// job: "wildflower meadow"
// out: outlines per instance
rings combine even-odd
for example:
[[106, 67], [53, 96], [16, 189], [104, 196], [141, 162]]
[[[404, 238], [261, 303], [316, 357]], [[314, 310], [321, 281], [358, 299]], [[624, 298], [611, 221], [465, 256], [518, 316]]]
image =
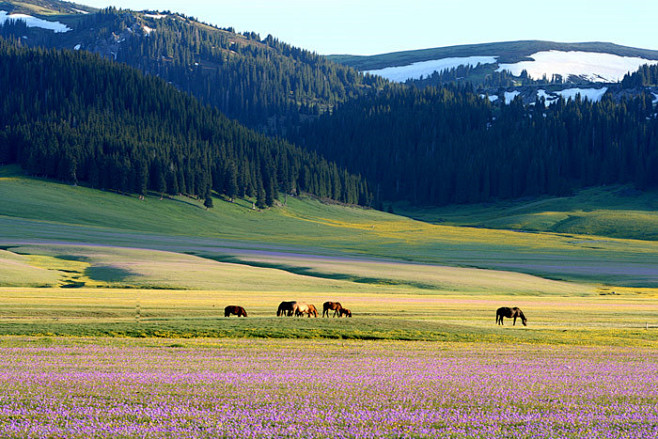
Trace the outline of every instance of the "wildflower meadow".
[[143, 340], [48, 339], [24, 337], [3, 338], [0, 362], [0, 431], [3, 438], [97, 438], [128, 437], [199, 438], [238, 437], [252, 438], [281, 437], [409, 438], [422, 437], [495, 438], [511, 437], [544, 438], [645, 438], [658, 436], [658, 352], [654, 349], [509, 344], [447, 343], [396, 341], [280, 340], [245, 339]]

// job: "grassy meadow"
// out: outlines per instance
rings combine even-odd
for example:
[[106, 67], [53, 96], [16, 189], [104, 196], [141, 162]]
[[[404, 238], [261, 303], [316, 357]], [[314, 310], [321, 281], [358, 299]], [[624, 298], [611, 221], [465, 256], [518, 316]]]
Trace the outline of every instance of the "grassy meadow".
[[[377, 211], [289, 197], [286, 203], [265, 211], [252, 210], [250, 201], [215, 200], [215, 208], [206, 211], [198, 200], [185, 198], [134, 197], [25, 177], [14, 167], [0, 167], [0, 391], [0, 436], [13, 438], [206, 437], [455, 437], [485, 438], [526, 437], [650, 437], [657, 432], [655, 353], [658, 342], [658, 242], [648, 233], [630, 240], [632, 220], [620, 223], [617, 232], [589, 236], [587, 228], [567, 233], [553, 230], [554, 223], [536, 226], [560, 204], [564, 215], [577, 215], [580, 203], [547, 202], [546, 209], [518, 204], [527, 224], [517, 230], [509, 210], [484, 205], [426, 211], [422, 221]], [[353, 312], [353, 318], [276, 317], [277, 305], [284, 300], [306, 301], [321, 310], [323, 301], [339, 301]], [[495, 325], [495, 310], [501, 306], [520, 306], [528, 319], [528, 326], [506, 319], [504, 326]], [[650, 225], [653, 215], [640, 198], [618, 210], [618, 217], [636, 218], [633, 209], [645, 210]], [[223, 317], [226, 305], [241, 305], [248, 311], [248, 318]], [[604, 208], [591, 210], [587, 221], [609, 221]], [[601, 188], [602, 204], [613, 205]]]
[[[658, 241], [547, 231], [513, 231], [444, 223], [436, 224], [373, 210], [321, 203], [313, 199], [288, 197], [284, 205], [262, 211], [253, 210], [249, 201], [239, 200], [233, 203], [217, 199], [213, 209], [205, 210], [199, 201], [184, 197], [164, 198], [149, 196], [143, 202], [134, 197], [24, 177], [18, 168], [0, 166], [0, 247], [36, 243], [83, 243], [163, 250], [179, 253], [191, 253], [214, 259], [245, 263], [259, 259], [265, 253], [272, 257], [282, 254], [369, 258], [460, 267], [493, 269], [531, 274], [550, 279], [639, 288], [658, 287]], [[461, 211], [466, 216], [476, 208], [455, 208], [455, 216]], [[619, 215], [632, 217], [633, 211], [619, 210]]]
[[[572, 200], [544, 200], [500, 208], [477, 206], [425, 211], [424, 221], [371, 210], [289, 197], [280, 206], [262, 211], [252, 209], [249, 200], [217, 201], [215, 209], [205, 210], [197, 199], [148, 197], [144, 199], [22, 176], [19, 168], [0, 166], [0, 334], [53, 336], [260, 337], [387, 339], [629, 345], [654, 346], [657, 339], [658, 297], [658, 241], [556, 232], [548, 227], [530, 232], [484, 228], [486, 223], [510, 217], [510, 211], [531, 216], [549, 212], [556, 206], [573, 213], [578, 205], [596, 215], [595, 205], [613, 207], [630, 216], [632, 207], [650, 212], [651, 198], [643, 194], [628, 201], [632, 194], [623, 188], [581, 194]], [[309, 319], [275, 318], [276, 306], [285, 299], [313, 303], [320, 309], [325, 300], [339, 301], [355, 313], [352, 319]], [[522, 307], [531, 325], [495, 327], [494, 310], [502, 305]], [[242, 305], [249, 311], [249, 319], [223, 318], [224, 305]]]
[[[606, 286], [549, 280], [521, 273], [323, 256], [307, 257], [261, 253], [260, 257], [253, 256], [249, 264], [228, 262], [163, 251], [87, 245], [41, 245], [13, 246], [3, 252], [5, 258], [19, 260], [24, 266], [57, 277], [46, 286], [0, 287], [0, 335], [99, 337], [219, 338], [224, 337], [424, 340], [474, 342], [515, 342], [551, 344], [657, 346], [658, 301], [654, 290], [618, 288], [614, 291]], [[275, 315], [278, 304], [284, 300], [297, 300], [315, 304], [320, 311], [324, 301], [339, 301], [353, 312], [353, 318], [283, 318]], [[512, 326], [509, 319], [504, 327], [494, 325], [495, 309], [501, 305], [520, 306], [530, 321], [529, 327]], [[247, 319], [223, 318], [223, 307], [236, 304], [244, 306], [250, 315]], [[7, 284], [20, 284], [21, 271], [17, 271]]]

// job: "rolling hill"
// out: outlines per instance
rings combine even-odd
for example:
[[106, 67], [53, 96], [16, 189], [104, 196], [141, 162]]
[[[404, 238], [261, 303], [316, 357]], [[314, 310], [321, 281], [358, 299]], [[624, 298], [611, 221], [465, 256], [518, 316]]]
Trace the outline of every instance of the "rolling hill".
[[144, 195], [148, 189], [171, 195], [183, 194], [205, 199], [207, 208], [212, 206], [212, 193], [229, 197], [250, 197], [258, 208], [274, 205], [279, 193], [290, 194], [306, 192], [348, 203], [358, 203], [361, 189], [367, 200], [367, 188], [359, 177], [347, 173], [314, 154], [306, 152], [280, 139], [272, 139], [245, 127], [154, 76], [147, 76], [123, 64], [115, 63], [86, 52], [24, 48], [0, 39], [0, 81], [12, 90], [0, 104], [0, 163], [18, 163], [30, 174], [50, 177], [73, 183], [84, 182], [92, 187]]
[[[450, 271], [449, 267], [486, 269], [529, 274], [551, 279], [640, 288], [658, 286], [658, 242], [580, 234], [594, 231], [575, 222], [569, 233], [555, 234], [536, 222], [532, 232], [489, 229], [419, 221], [374, 210], [322, 203], [312, 198], [289, 198], [287, 205], [260, 211], [251, 209], [250, 202], [217, 200], [215, 209], [205, 210], [200, 201], [178, 196], [161, 199], [157, 193], [149, 192], [145, 199], [24, 176], [16, 166], [0, 167], [0, 246], [5, 249], [22, 246], [87, 245], [137, 248], [192, 254], [214, 260], [275, 269], [322, 279], [340, 279], [375, 285], [402, 285], [422, 291], [426, 289], [496, 291], [504, 287], [495, 271]], [[613, 196], [604, 189], [592, 200], [590, 222], [606, 221], [605, 211], [616, 209], [617, 213], [632, 218], [644, 210], [647, 228], [657, 223], [656, 214], [646, 208], [646, 197], [641, 195]], [[463, 207], [452, 211], [452, 224], [476, 224], [496, 219], [491, 211]], [[543, 211], [539, 202], [532, 210], [527, 203], [518, 203], [519, 213], [549, 214], [554, 207], [549, 203]], [[579, 198], [561, 200], [564, 215], [579, 215]], [[638, 236], [631, 222], [620, 222], [614, 236]], [[96, 278], [121, 280], [126, 273], [100, 270]], [[518, 286], [519, 291], [534, 291], [531, 284], [542, 285], [543, 281], [537, 279]], [[180, 287], [191, 284], [189, 277], [179, 277], [175, 283]], [[59, 261], [75, 260], [84, 255], [73, 252]], [[23, 265], [25, 276], [38, 277], [29, 266]], [[12, 256], [2, 254], [0, 258], [8, 261]], [[120, 256], [111, 256], [112, 261], [119, 262]], [[130, 282], [141, 282], [137, 275]], [[508, 204], [508, 215], [514, 209]], [[167, 270], [164, 263], [158, 270]]]

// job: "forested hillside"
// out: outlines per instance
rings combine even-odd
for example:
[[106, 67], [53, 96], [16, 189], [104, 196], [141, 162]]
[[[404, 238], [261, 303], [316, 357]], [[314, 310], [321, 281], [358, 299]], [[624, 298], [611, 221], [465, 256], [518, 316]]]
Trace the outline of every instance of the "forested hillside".
[[[597, 103], [577, 99], [568, 102], [551, 91], [550, 79], [535, 80], [503, 71], [480, 76], [476, 68], [460, 67], [427, 77], [413, 85], [395, 84], [331, 62], [313, 53], [252, 33], [237, 34], [231, 29], [220, 29], [169, 11], [155, 13], [108, 9], [96, 12], [57, 16], [72, 30], [59, 33], [27, 27], [20, 21], [5, 23], [0, 33], [30, 46], [61, 47], [80, 51], [64, 53], [2, 49], [13, 57], [1, 66], [10, 93], [3, 103], [0, 161], [18, 161], [32, 174], [53, 176], [68, 181], [87, 181], [93, 186], [142, 193], [147, 189], [204, 196], [209, 186], [228, 197], [258, 196], [260, 205], [271, 205], [278, 191], [294, 193], [304, 191], [350, 203], [375, 204], [398, 200], [431, 205], [476, 202], [542, 194], [563, 195], [581, 187], [613, 183], [634, 183], [639, 189], [657, 186], [658, 154], [656, 118], [650, 86], [656, 85], [656, 67], [643, 67], [614, 86], [599, 89], [608, 94]], [[523, 53], [538, 49], [536, 42], [503, 43], [507, 62], [522, 59]], [[220, 112], [266, 134], [281, 136], [300, 147], [244, 129], [222, 117]], [[624, 49], [620, 54], [649, 55], [641, 50], [593, 42], [595, 51]], [[87, 51], [124, 63], [120, 67], [96, 57], [78, 54]], [[487, 88], [477, 90], [462, 78], [479, 78]], [[25, 61], [30, 57], [48, 60], [47, 68]], [[507, 88], [520, 83], [532, 89], [530, 94]], [[127, 68], [125, 63], [148, 73], [146, 78]], [[496, 90], [495, 103], [485, 97], [489, 89]], [[508, 97], [520, 94], [529, 106]], [[202, 102], [175, 91], [174, 86]]]
[[658, 86], [658, 65], [644, 65], [634, 72], [628, 74], [622, 79], [621, 84], [623, 88], [639, 88], [649, 86]]
[[338, 103], [376, 89], [386, 83], [382, 78], [360, 74], [355, 69], [331, 62], [316, 54], [284, 43], [271, 36], [264, 37], [252, 32], [237, 34], [231, 29], [222, 29], [204, 24], [190, 17], [169, 12], [158, 14], [108, 8], [94, 13], [72, 16], [67, 19], [72, 31], [56, 33], [26, 27], [20, 22], [8, 23], [0, 29], [0, 35], [19, 39], [28, 36], [22, 43], [35, 47], [52, 47], [85, 50], [135, 67], [146, 73], [157, 75], [242, 123], [259, 130], [273, 134], [281, 134], [290, 126], [297, 126], [301, 119], [319, 114]]
[[378, 199], [407, 200], [415, 203], [436, 205], [485, 201], [494, 198], [507, 198], [541, 194], [565, 194], [579, 187], [615, 183], [633, 183], [639, 188], [655, 187], [658, 183], [658, 124], [649, 93], [617, 103], [607, 98], [597, 103], [579, 99], [566, 101], [562, 98], [546, 108], [543, 99], [526, 108], [517, 97], [510, 105], [494, 105], [466, 87], [430, 88], [424, 90], [392, 88], [374, 97], [366, 97], [348, 102], [315, 123], [309, 123], [293, 136], [293, 141], [310, 148], [362, 175], [378, 185], [375, 190]]
[[284, 141], [268, 138], [231, 121], [214, 108], [206, 106], [157, 77], [144, 75], [125, 65], [111, 62], [86, 52], [19, 48], [18, 44], [0, 39], [0, 81], [7, 92], [0, 102], [0, 164], [17, 162], [30, 174], [57, 178], [72, 183], [83, 181], [94, 187], [143, 194], [148, 190], [172, 194], [180, 193], [209, 198], [211, 189], [230, 198], [241, 196], [255, 196], [258, 206], [272, 205], [279, 192], [294, 193], [306, 192], [349, 203], [370, 203], [370, 195], [365, 182], [312, 153], [306, 152]]

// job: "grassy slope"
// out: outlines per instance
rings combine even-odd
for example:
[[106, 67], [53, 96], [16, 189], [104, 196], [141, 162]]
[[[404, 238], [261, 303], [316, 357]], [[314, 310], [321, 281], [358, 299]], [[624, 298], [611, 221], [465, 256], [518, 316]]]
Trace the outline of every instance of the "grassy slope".
[[405, 261], [507, 270], [535, 274], [550, 278], [642, 287], [658, 285], [658, 242], [548, 233], [526, 233], [431, 224], [372, 210], [326, 205], [313, 200], [288, 198], [288, 206], [261, 211], [251, 210], [251, 204], [243, 201], [232, 203], [217, 201], [216, 208], [206, 211], [197, 201], [183, 198], [171, 200], [148, 197], [145, 202], [132, 197], [23, 177], [14, 166], [0, 169], [0, 245], [37, 242], [91, 243], [195, 253], [212, 258], [228, 258], [242, 262], [262, 257], [265, 250], [272, 259], [280, 253], [374, 257]]
[[642, 240], [658, 240], [658, 198], [656, 192], [638, 192], [627, 186], [611, 186], [584, 190], [570, 197], [546, 197], [538, 199], [454, 207], [419, 209], [407, 206], [400, 206], [398, 210], [402, 213], [423, 221], [448, 225], [466, 226], [538, 232], [550, 232], [568, 234], [582, 234]]

